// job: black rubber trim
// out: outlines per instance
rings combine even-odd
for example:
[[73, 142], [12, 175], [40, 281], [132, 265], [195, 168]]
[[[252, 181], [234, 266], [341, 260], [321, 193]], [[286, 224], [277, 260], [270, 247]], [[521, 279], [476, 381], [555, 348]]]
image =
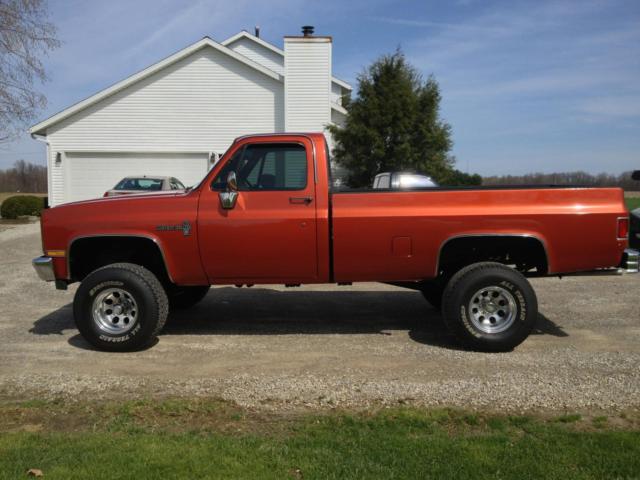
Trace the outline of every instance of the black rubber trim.
[[556, 189], [588, 189], [609, 188], [607, 187], [597, 187], [578, 185], [492, 185], [488, 186], [444, 186], [424, 188], [402, 189], [374, 189], [370, 187], [344, 190], [331, 189], [331, 194], [367, 193], [390, 193], [388, 192], [399, 193], [426, 192], [439, 191], [463, 191], [486, 190], [533, 190]]

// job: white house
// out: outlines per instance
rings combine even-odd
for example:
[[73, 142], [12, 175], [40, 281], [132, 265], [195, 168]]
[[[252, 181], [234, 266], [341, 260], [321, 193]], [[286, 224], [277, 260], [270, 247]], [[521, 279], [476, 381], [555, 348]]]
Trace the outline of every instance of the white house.
[[243, 31], [219, 43], [207, 37], [104, 90], [48, 118], [30, 129], [31, 137], [47, 142], [49, 203], [53, 205], [100, 196], [124, 176], [141, 174], [175, 176], [187, 185], [197, 183], [211, 166], [215, 158], [227, 149], [235, 137], [246, 134], [291, 131], [322, 131], [330, 123], [341, 124], [346, 113], [341, 98], [351, 90], [351, 85], [332, 76], [330, 37], [314, 36], [307, 30], [303, 36], [284, 37], [284, 51], [254, 35]]

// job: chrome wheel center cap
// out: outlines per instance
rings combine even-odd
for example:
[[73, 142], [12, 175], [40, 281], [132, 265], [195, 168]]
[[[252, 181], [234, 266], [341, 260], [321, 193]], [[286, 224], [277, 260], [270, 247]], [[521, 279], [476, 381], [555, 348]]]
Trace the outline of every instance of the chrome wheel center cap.
[[96, 326], [101, 332], [113, 335], [120, 335], [125, 333], [132, 329], [136, 324], [138, 320], [138, 309], [136, 300], [131, 293], [122, 288], [109, 288], [97, 295], [93, 302], [92, 308], [93, 320]]
[[497, 307], [493, 302], [489, 302], [484, 305], [485, 310], [490, 313], [494, 313], [497, 309]]
[[514, 322], [517, 312], [516, 300], [511, 292], [499, 286], [495, 285], [493, 286], [488, 286], [479, 290], [472, 296], [468, 306], [469, 318], [472, 324], [480, 331], [486, 333], [499, 333], [508, 329]]

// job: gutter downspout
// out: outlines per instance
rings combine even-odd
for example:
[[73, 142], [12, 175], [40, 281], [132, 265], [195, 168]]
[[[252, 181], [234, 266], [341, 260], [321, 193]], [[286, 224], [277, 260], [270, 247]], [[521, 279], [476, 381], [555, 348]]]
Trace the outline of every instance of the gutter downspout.
[[52, 175], [50, 163], [50, 145], [47, 139], [47, 136], [33, 133], [30, 133], [31, 138], [38, 141], [42, 142], [46, 144], [46, 153], [47, 175], [47, 204], [51, 205], [51, 199], [50, 197], [52, 192], [51, 187]]

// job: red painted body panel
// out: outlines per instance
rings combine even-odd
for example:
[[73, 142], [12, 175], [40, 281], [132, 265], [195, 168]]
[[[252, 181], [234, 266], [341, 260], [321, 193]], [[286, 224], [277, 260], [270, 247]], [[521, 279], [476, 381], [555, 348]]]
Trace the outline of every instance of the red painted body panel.
[[[329, 194], [329, 178], [324, 135], [316, 133], [244, 137], [235, 143], [199, 186], [186, 193], [114, 197], [63, 205], [45, 211], [42, 218], [44, 250], [68, 250], [75, 239], [89, 236], [130, 235], [150, 238], [161, 248], [170, 277], [176, 284], [304, 283], [417, 280], [435, 276], [440, 249], [449, 239], [471, 235], [524, 235], [536, 237], [543, 243], [548, 257], [550, 273], [564, 273], [617, 266], [628, 241], [616, 239], [617, 218], [627, 215], [621, 189], [591, 189], [571, 188], [447, 190], [346, 193]], [[230, 211], [221, 208], [218, 195], [209, 185], [234, 152], [246, 143], [290, 141], [304, 144], [309, 164], [307, 188], [299, 191], [262, 191], [240, 192], [236, 207]], [[69, 279], [66, 258], [56, 258], [54, 262], [56, 278]], [[181, 230], [158, 231], [158, 225], [179, 225], [186, 221], [191, 225], [190, 235], [185, 236]], [[311, 204], [290, 204], [289, 197], [311, 197]]]
[[[198, 245], [197, 216], [198, 191], [171, 195], [132, 195], [106, 198], [68, 204], [45, 210], [42, 217], [45, 250], [64, 250], [68, 253], [72, 243], [78, 238], [97, 236], [136, 236], [149, 238], [159, 246], [163, 254], [168, 271], [173, 281], [179, 284], [190, 285], [206, 284], [207, 280], [200, 260]], [[184, 236], [181, 230], [157, 231], [157, 225], [176, 225], [188, 220], [192, 229], [189, 236]], [[55, 258], [54, 263], [56, 278], [67, 279], [67, 258]]]
[[[201, 187], [198, 221], [201, 255], [205, 270], [211, 283], [285, 283], [307, 283], [319, 281], [316, 209], [316, 187], [313, 163], [313, 145], [311, 139], [296, 137], [279, 137], [275, 140], [279, 143], [290, 141], [303, 143], [307, 153], [307, 184], [305, 190], [281, 191], [241, 191], [234, 209], [227, 210], [222, 208], [218, 193], [209, 187], [223, 165], [215, 169]], [[248, 143], [268, 143], [273, 141], [268, 138], [239, 141], [228, 153], [227, 158]], [[290, 203], [293, 198], [309, 198], [311, 203]]]
[[[616, 266], [619, 262], [628, 242], [616, 239], [617, 217], [627, 214], [624, 209], [623, 197], [620, 189], [567, 189], [468, 190], [368, 193], [345, 193], [333, 195], [334, 269], [336, 281], [407, 280], [423, 279], [435, 276], [439, 251], [447, 240], [461, 236], [486, 234], [534, 236], [542, 242], [547, 252], [550, 273], [569, 272]], [[392, 255], [392, 244], [395, 237], [409, 237], [411, 241], [411, 256]]]

